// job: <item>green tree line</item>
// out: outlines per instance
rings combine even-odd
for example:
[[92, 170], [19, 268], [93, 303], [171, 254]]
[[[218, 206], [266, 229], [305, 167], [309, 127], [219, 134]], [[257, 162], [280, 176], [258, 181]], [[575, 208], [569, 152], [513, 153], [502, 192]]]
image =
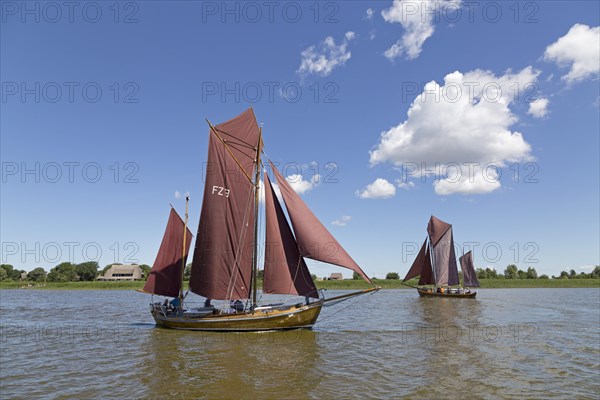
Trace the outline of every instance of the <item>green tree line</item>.
[[[104, 275], [113, 264], [106, 265], [101, 271], [97, 262], [91, 261], [78, 264], [67, 262], [60, 263], [54, 267], [47, 273], [42, 267], [38, 267], [27, 273], [23, 270], [18, 270], [9, 264], [0, 264], [0, 281], [18, 281], [25, 280], [35, 282], [60, 282], [93, 281], [99, 276]], [[478, 279], [551, 279], [547, 274], [538, 275], [534, 267], [528, 267], [526, 271], [520, 270], [516, 265], [512, 264], [506, 267], [503, 273], [499, 273], [493, 268], [476, 268]], [[593, 278], [600, 279], [600, 266], [596, 266], [591, 273], [580, 272], [578, 275], [575, 270], [563, 271], [557, 276], [552, 276], [552, 279], [588, 279]], [[148, 277], [151, 267], [145, 263], [138, 266], [142, 269], [144, 279]], [[386, 274], [385, 280], [396, 280], [400, 279], [399, 273], [390, 272]], [[184, 273], [184, 279], [189, 280], [191, 269], [191, 263], [186, 266]], [[258, 279], [263, 280], [264, 270], [258, 270]], [[354, 271], [352, 279], [357, 280], [361, 279], [360, 275]], [[458, 273], [462, 280], [462, 272]], [[318, 278], [314, 274], [312, 279]]]
[[[53, 267], [48, 273], [43, 267], [38, 267], [27, 273], [23, 270], [18, 270], [9, 264], [0, 264], [0, 281], [20, 281], [25, 280], [33, 282], [65, 282], [88, 281], [93, 281], [99, 276], [104, 275], [113, 264], [109, 264], [99, 271], [99, 264], [93, 261], [76, 264], [69, 262], [63, 262]], [[145, 264], [138, 265], [142, 270], [144, 278], [147, 278], [151, 268]]]

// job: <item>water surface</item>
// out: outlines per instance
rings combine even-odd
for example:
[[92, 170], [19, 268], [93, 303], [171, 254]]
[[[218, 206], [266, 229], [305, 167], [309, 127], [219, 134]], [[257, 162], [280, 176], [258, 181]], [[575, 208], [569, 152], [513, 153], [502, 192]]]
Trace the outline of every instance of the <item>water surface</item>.
[[[324, 308], [314, 330], [253, 333], [210, 333], [169, 330], [155, 327], [148, 310], [149, 296], [131, 291], [60, 291], [6, 290], [0, 291], [0, 395], [1, 399], [22, 398], [53, 398], [70, 399], [93, 398], [225, 398], [297, 399], [346, 398], [430, 398], [453, 397], [499, 398], [598, 398], [600, 391], [600, 289], [481, 289], [476, 300], [420, 298], [414, 290], [386, 290]], [[327, 291], [329, 297], [345, 292]]]

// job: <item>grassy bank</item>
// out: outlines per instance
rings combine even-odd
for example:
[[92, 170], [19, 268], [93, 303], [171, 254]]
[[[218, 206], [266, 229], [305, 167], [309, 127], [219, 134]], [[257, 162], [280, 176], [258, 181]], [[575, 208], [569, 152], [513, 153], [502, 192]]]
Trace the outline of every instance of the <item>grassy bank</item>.
[[[484, 279], [480, 281], [482, 288], [595, 288], [600, 288], [600, 279], [522, 279]], [[0, 284], [0, 289], [18, 289], [23, 288], [28, 289], [51, 290], [133, 290], [143, 288], [144, 282], [140, 281], [130, 282], [104, 282], [100, 281], [88, 282], [69, 282], [38, 284], [7, 281], [2, 281]], [[356, 290], [365, 289], [370, 287], [367, 283], [361, 280], [341, 280], [339, 281], [317, 281], [316, 284], [319, 289], [322, 288], [334, 290]], [[380, 286], [384, 289], [408, 289], [398, 280], [374, 280], [374, 283]], [[416, 281], [408, 281], [409, 284], [415, 285]], [[262, 282], [259, 282], [259, 286], [262, 286]]]
[[[480, 279], [481, 288], [579, 288], [600, 287], [600, 279], [506, 279]], [[344, 280], [342, 281], [317, 281], [316, 283], [318, 288], [337, 289], [364, 289], [370, 287], [366, 282], [357, 280]], [[374, 283], [380, 286], [384, 289], [410, 289], [406, 286], [402, 285], [400, 280], [374, 280]], [[411, 281], [406, 283], [412, 285], [417, 285], [417, 281]]]

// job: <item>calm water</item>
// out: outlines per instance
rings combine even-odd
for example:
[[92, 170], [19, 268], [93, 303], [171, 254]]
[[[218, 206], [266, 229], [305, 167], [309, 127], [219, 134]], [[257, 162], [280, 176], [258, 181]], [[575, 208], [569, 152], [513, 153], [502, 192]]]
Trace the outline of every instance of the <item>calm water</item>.
[[[0, 398], [4, 399], [21, 398], [174, 398], [225, 398], [297, 399], [308, 398], [483, 398], [599, 398], [600, 388], [600, 289], [489, 289], [480, 291], [477, 299], [422, 299], [412, 290], [389, 290], [352, 300], [324, 309], [314, 330], [262, 333], [209, 333], [178, 331], [156, 328], [148, 312], [149, 296], [131, 291], [60, 291], [4, 290], [0, 292], [1, 332]], [[328, 291], [329, 297], [343, 292]]]

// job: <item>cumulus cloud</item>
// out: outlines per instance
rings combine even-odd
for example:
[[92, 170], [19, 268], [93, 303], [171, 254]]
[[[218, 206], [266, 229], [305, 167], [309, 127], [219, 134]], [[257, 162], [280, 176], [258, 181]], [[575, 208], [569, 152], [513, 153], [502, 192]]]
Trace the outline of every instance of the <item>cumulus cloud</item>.
[[447, 168], [447, 175], [434, 181], [434, 189], [436, 194], [441, 195], [448, 195], [458, 193], [466, 195], [475, 194], [484, 194], [493, 192], [501, 187], [497, 168], [483, 168], [480, 166], [460, 164], [457, 166]]
[[461, 4], [461, 0], [423, 0], [419, 1], [409, 0], [395, 0], [389, 9], [383, 10], [381, 14], [384, 20], [389, 23], [400, 23], [405, 31], [402, 36], [396, 43], [386, 50], [384, 54], [388, 59], [392, 60], [403, 55], [410, 60], [414, 59], [418, 57], [426, 40], [433, 35], [435, 28], [434, 23], [442, 11], [452, 10], [460, 8]]
[[332, 225], [340, 226], [341, 227], [345, 227], [347, 224], [352, 218], [351, 216], [343, 215], [342, 217], [333, 221], [332, 220]]
[[304, 180], [301, 174], [294, 174], [286, 177], [285, 179], [296, 192], [296, 193], [301, 194], [307, 193], [315, 187], [319, 185], [320, 181], [320, 175], [316, 174], [309, 180]]
[[528, 113], [529, 114], [536, 118], [542, 118], [547, 115], [548, 111], [547, 107], [550, 101], [546, 98], [541, 98], [534, 101], [533, 101], [529, 104], [529, 108]]
[[377, 178], [373, 183], [369, 184], [361, 191], [356, 191], [356, 195], [361, 198], [366, 199], [375, 199], [379, 198], [383, 199], [391, 197], [395, 195], [396, 189], [394, 185], [385, 179], [381, 178]]
[[372, 19], [374, 14], [374, 10], [372, 8], [368, 8], [366, 11], [366, 18], [370, 20]]
[[409, 190], [415, 187], [415, 186], [414, 182], [410, 181], [405, 181], [401, 179], [397, 179], [396, 182], [397, 187], [405, 190]]
[[[496, 76], [490, 71], [477, 70], [464, 73], [456, 72], [446, 75], [443, 86], [433, 81], [426, 84], [422, 93], [415, 98], [408, 111], [406, 120], [382, 133], [379, 142], [370, 152], [370, 165], [388, 162], [398, 166], [413, 164], [419, 173], [429, 175], [435, 172], [439, 182], [433, 184], [438, 194], [462, 193], [466, 194], [487, 193], [500, 187], [499, 180], [482, 178], [483, 171], [489, 171], [488, 165], [503, 167], [506, 163], [532, 160], [531, 147], [520, 132], [512, 131], [511, 126], [518, 120], [509, 107], [518, 97], [519, 91], [524, 90], [537, 79], [539, 72], [529, 67], [517, 73], [507, 71], [504, 75]], [[449, 166], [459, 165], [459, 176], [453, 176]], [[481, 173], [477, 179], [470, 177], [478, 167]]]
[[583, 80], [592, 77], [598, 77], [600, 74], [600, 26], [596, 27], [592, 27], [582, 24], [575, 24], [565, 35], [561, 37], [555, 42], [547, 47], [544, 54], [544, 59], [548, 61], [552, 61], [563, 67], [570, 67], [569, 73], [561, 77], [569, 83]]
[[336, 45], [335, 40], [330, 36], [326, 37], [323, 41], [316, 46], [311, 46], [301, 52], [301, 63], [297, 72], [301, 74], [315, 74], [324, 77], [329, 75], [337, 67], [345, 64], [351, 57], [351, 53], [348, 49], [349, 42], [355, 38], [356, 34], [351, 31], [345, 33], [344, 38], [340, 45]]

